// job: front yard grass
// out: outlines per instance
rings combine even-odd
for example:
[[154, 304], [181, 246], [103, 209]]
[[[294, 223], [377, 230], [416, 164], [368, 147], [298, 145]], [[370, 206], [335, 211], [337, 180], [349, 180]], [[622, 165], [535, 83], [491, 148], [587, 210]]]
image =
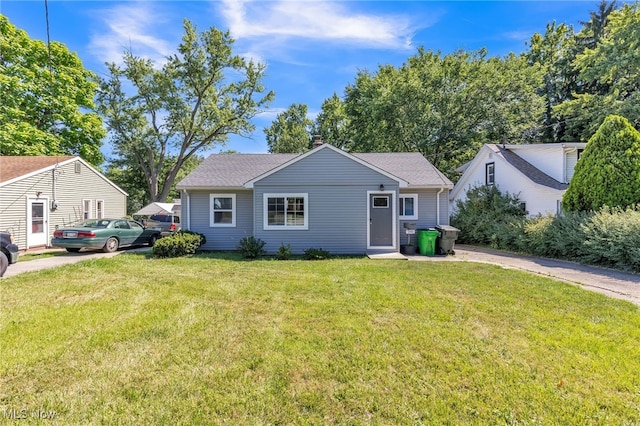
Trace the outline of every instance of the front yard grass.
[[421, 424], [640, 424], [640, 311], [637, 306], [541, 277], [488, 265], [469, 263], [385, 261], [362, 259], [336, 259], [325, 261], [242, 261], [234, 255], [214, 253], [179, 259], [153, 259], [144, 254], [130, 253], [0, 280], [0, 422], [26, 409], [27, 422], [38, 422], [32, 412], [54, 412], [59, 424]]

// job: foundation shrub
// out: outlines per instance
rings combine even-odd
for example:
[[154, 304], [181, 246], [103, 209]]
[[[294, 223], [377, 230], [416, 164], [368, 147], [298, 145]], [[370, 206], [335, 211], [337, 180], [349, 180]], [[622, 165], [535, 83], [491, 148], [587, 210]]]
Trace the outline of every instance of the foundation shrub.
[[164, 258], [177, 257], [188, 255], [195, 254], [199, 247], [203, 245], [206, 241], [206, 237], [202, 234], [189, 231], [183, 231], [181, 230], [159, 240], [153, 245], [153, 254], [158, 257]]
[[245, 237], [241, 239], [237, 248], [240, 252], [243, 258], [248, 259], [255, 259], [260, 257], [266, 254], [264, 247], [266, 244], [266, 242], [258, 238], [252, 236], [248, 237]]

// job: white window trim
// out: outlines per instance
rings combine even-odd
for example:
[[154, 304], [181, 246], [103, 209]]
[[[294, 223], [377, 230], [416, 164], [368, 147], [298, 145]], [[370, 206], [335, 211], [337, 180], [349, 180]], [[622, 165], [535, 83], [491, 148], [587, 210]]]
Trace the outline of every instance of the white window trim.
[[[236, 227], [236, 213], [237, 209], [236, 198], [236, 194], [228, 194], [210, 194], [210, 227]], [[214, 223], [215, 214], [214, 205], [214, 198], [232, 198], [232, 210], [231, 208], [232, 216], [232, 223]]]
[[[83, 199], [82, 202], [82, 214], [83, 220], [92, 219], [93, 219], [93, 203], [91, 199]], [[85, 210], [85, 208], [87, 201], [89, 206], [88, 210]], [[86, 218], [85, 216], [85, 211], [87, 214]]]
[[[95, 207], [96, 214], [95, 214], [97, 219], [101, 219], [105, 218], [105, 205], [104, 200], [96, 200], [96, 209]], [[102, 207], [101, 211], [98, 210], [98, 205], [100, 205], [100, 203]], [[99, 217], [99, 211], [101, 214]]]
[[[374, 195], [373, 197], [374, 201], [374, 205], [371, 207], [375, 209], [381, 208], [379, 209], [385, 208], [389, 208], [391, 207], [391, 203], [390, 196], [388, 195]], [[375, 199], [378, 198], [384, 199], [388, 202], [387, 203], [385, 206], [376, 206], [375, 203]]]
[[[263, 193], [263, 230], [308, 230], [309, 210], [308, 193]], [[290, 197], [304, 198], [304, 222], [303, 226], [285, 225], [268, 225], [268, 198], [287, 198]]]
[[[417, 220], [419, 216], [418, 215], [418, 194], [416, 193], [406, 194], [403, 193], [399, 194], [399, 199], [413, 198], [414, 202], [414, 214], [412, 215], [403, 215], [404, 211], [400, 211], [400, 216], [398, 217], [402, 220]], [[404, 201], [402, 204], [403, 210], [404, 210], [405, 205]]]
[[[485, 185], [487, 186], [491, 186], [495, 185], [495, 162], [488, 162], [490, 163], [485, 163]], [[491, 166], [491, 174], [490, 176], [489, 169]], [[491, 175], [491, 179], [489, 178]]]

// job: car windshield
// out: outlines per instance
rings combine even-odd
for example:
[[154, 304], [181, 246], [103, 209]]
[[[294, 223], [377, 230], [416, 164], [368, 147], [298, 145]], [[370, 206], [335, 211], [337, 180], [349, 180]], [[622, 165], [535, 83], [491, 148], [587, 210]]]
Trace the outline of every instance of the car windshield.
[[91, 220], [87, 220], [77, 223], [76, 227], [77, 226], [79, 227], [90, 228], [107, 228], [110, 222], [109, 220], [97, 219], [93, 219]]

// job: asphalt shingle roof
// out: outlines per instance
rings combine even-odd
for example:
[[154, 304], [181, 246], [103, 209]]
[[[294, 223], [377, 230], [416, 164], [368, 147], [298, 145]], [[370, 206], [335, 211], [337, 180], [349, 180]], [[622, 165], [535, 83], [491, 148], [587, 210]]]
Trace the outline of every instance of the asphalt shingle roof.
[[[182, 188], [209, 188], [241, 187], [246, 183], [298, 157], [301, 154], [213, 154], [206, 159], [190, 174], [177, 185]], [[409, 183], [409, 187], [454, 185], [451, 181], [439, 171], [419, 153], [350, 153], [355, 157], [369, 164]]]
[[522, 173], [532, 181], [540, 185], [559, 190], [565, 190], [568, 188], [568, 184], [560, 182], [542, 171], [513, 152], [508, 149], [495, 144], [487, 144], [488, 147], [495, 153], [502, 156], [507, 162]]
[[0, 183], [37, 171], [74, 158], [73, 156], [0, 156]]

